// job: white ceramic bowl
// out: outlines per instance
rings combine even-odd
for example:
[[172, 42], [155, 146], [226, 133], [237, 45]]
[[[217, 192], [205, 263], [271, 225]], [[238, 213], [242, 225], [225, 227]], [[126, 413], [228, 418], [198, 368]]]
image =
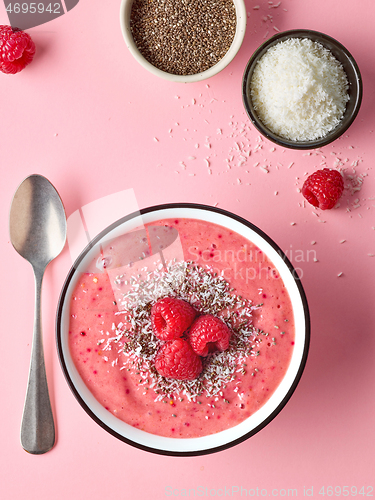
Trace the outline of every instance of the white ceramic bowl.
[[184, 83], [191, 83], [201, 81], [209, 78], [215, 75], [224, 69], [233, 59], [240, 48], [244, 38], [246, 27], [247, 14], [244, 0], [233, 0], [236, 11], [237, 23], [235, 36], [230, 48], [224, 57], [215, 65], [203, 72], [192, 75], [188, 75], [184, 76], [171, 74], [163, 71], [150, 64], [142, 55], [138, 49], [133, 39], [130, 28], [130, 18], [132, 5], [134, 0], [122, 0], [120, 10], [120, 22], [121, 28], [126, 45], [135, 59], [146, 69], [153, 74], [170, 81]]
[[[300, 281], [292, 265], [280, 249], [265, 233], [249, 222], [235, 215], [217, 208], [191, 204], [173, 204], [152, 207], [127, 216], [114, 223], [98, 235], [82, 253], [70, 271], [62, 290], [58, 307], [57, 320], [57, 343], [59, 356], [64, 374], [71, 389], [84, 410], [104, 429], [122, 441], [144, 450], [166, 455], [189, 456], [211, 453], [228, 448], [243, 441], [256, 433], [268, 424], [282, 409], [293, 393], [301, 377], [307, 358], [310, 335], [310, 325], [307, 301]], [[198, 219], [221, 225], [240, 234], [252, 242], [269, 257], [277, 269], [288, 291], [292, 303], [295, 323], [295, 343], [291, 361], [286, 373], [279, 386], [263, 406], [246, 420], [232, 428], [205, 437], [180, 439], [157, 436], [138, 429], [118, 419], [98, 402], [88, 389], [78, 373], [70, 354], [68, 342], [69, 321], [70, 315], [69, 307], [71, 297], [80, 274], [97, 254], [99, 245], [105, 240], [109, 240], [145, 224], [166, 218], [187, 218]]]

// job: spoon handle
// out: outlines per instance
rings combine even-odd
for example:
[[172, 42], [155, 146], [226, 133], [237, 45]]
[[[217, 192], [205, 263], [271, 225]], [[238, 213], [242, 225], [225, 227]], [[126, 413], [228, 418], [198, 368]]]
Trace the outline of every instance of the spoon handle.
[[22, 419], [21, 430], [21, 443], [23, 448], [28, 452], [34, 454], [42, 454], [48, 451], [53, 447], [55, 440], [55, 432], [53, 416], [50, 402], [45, 367], [41, 326], [41, 290], [44, 271], [33, 267], [35, 279], [35, 311], [32, 347], [28, 384]]

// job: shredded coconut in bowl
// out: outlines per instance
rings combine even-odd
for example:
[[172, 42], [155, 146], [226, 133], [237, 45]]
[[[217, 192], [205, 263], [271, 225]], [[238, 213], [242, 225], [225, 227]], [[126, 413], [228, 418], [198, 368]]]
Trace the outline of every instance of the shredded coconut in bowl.
[[344, 114], [349, 97], [347, 76], [340, 62], [334, 57], [332, 53], [321, 44], [306, 38], [290, 38], [271, 47], [261, 58], [255, 66], [250, 85], [252, 102], [259, 119], [274, 133], [286, 139], [296, 141], [308, 141], [317, 139], [325, 136], [339, 124]]

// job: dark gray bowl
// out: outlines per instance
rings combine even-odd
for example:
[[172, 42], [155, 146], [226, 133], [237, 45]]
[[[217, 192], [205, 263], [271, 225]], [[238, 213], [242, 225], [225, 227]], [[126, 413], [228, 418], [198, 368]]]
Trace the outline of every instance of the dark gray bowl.
[[[362, 78], [357, 64], [352, 56], [344, 46], [336, 40], [325, 34], [310, 30], [295, 29], [278, 33], [262, 44], [253, 54], [248, 62], [243, 76], [242, 85], [242, 92], [243, 102], [247, 113], [251, 121], [261, 134], [266, 137], [271, 141], [281, 146], [294, 149], [315, 149], [326, 145], [332, 142], [342, 135], [349, 127], [353, 122], [359, 111], [362, 99]], [[325, 136], [316, 140], [308, 141], [294, 141], [283, 138], [277, 135], [270, 130], [259, 120], [253, 106], [250, 91], [250, 84], [253, 72], [257, 62], [266, 52], [272, 46], [290, 38], [308, 38], [321, 44], [330, 51], [338, 61], [342, 64], [343, 68], [346, 73], [349, 85], [348, 93], [350, 98], [347, 104], [346, 110], [342, 119], [337, 127]]]

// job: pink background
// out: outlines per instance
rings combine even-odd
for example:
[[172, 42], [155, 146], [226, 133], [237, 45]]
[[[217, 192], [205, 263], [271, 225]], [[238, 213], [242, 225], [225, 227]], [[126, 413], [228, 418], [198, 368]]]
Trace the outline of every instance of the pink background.
[[[375, 204], [374, 151], [375, 3], [371, 0], [282, 0], [278, 8], [270, 8], [270, 2], [245, 0], [249, 16], [245, 40], [235, 60], [220, 74], [205, 82], [188, 85], [170, 83], [152, 76], [136, 63], [124, 44], [119, 24], [120, 1], [83, 0], [65, 16], [29, 31], [38, 48], [34, 63], [17, 76], [0, 74], [1, 115], [0, 126], [1, 162], [1, 244], [3, 265], [1, 296], [2, 309], [0, 363], [1, 418], [0, 493], [1, 499], [42, 499], [165, 498], [167, 493], [182, 496], [184, 488], [212, 496], [232, 492], [232, 487], [265, 490], [296, 488], [301, 497], [305, 488], [312, 488], [315, 498], [322, 486], [366, 486], [375, 486], [375, 395], [374, 330]], [[21, 181], [32, 172], [47, 176], [61, 194], [68, 216], [88, 202], [133, 187], [140, 208], [168, 202], [193, 202], [217, 205], [246, 218], [268, 233], [300, 268], [312, 318], [312, 336], [308, 363], [298, 388], [285, 408], [264, 430], [238, 446], [216, 454], [191, 458], [176, 458], [153, 455], [128, 446], [105, 432], [83, 411], [68, 388], [57, 358], [54, 333], [55, 313], [60, 290], [71, 263], [68, 247], [49, 267], [44, 279], [43, 310], [44, 342], [48, 378], [57, 429], [57, 442], [53, 450], [42, 456], [30, 456], [20, 447], [19, 430], [28, 374], [32, 332], [34, 287], [31, 266], [13, 251], [8, 234], [8, 212], [13, 193]], [[266, 140], [258, 143], [258, 133], [251, 127], [243, 109], [240, 90], [242, 74], [251, 53], [275, 31], [306, 27], [326, 33], [341, 41], [356, 58], [364, 81], [364, 97], [359, 115], [344, 137], [317, 152], [298, 152], [276, 147]], [[337, 165], [346, 169], [346, 188], [340, 208], [327, 212], [314, 211], [297, 192], [308, 172]], [[252, 151], [247, 163], [240, 167], [236, 141]], [[9, 24], [1, 1], [0, 24]], [[363, 182], [358, 192], [350, 190], [359, 177]], [[317, 263], [312, 259], [311, 249], [316, 251]], [[213, 172], [209, 176], [206, 158]]]

